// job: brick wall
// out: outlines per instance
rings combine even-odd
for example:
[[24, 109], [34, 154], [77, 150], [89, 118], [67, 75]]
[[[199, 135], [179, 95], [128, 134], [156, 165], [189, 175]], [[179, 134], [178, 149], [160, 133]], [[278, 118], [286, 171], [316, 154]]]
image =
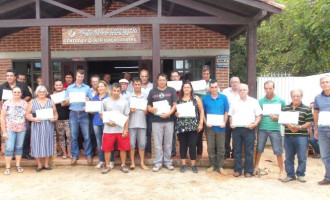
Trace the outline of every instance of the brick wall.
[[4, 83], [6, 79], [5, 76], [6, 70], [12, 68], [12, 60], [10, 59], [0, 59], [0, 84]]
[[[223, 35], [195, 25], [161, 25], [160, 27], [161, 49], [225, 49], [229, 48], [229, 40]], [[90, 45], [62, 44], [62, 38], [61, 27], [50, 27], [51, 51], [70, 51], [93, 50], [148, 50], [152, 49], [152, 25], [135, 25], [140, 27], [141, 33], [141, 43], [137, 44], [112, 44]], [[40, 43], [40, 27], [31, 27], [7, 36], [0, 39], [0, 52], [38, 52], [41, 50]], [[140, 8], [133, 8], [117, 15], [121, 17], [150, 16], [158, 16], [154, 13]], [[222, 88], [228, 86], [228, 69], [216, 69], [216, 76], [219, 81]], [[115, 1], [114, 2], [108, 12], [113, 11], [126, 5], [122, 3]], [[72, 18], [81, 17], [79, 14], [71, 13], [62, 18]], [[94, 14], [94, 7], [90, 7], [83, 10], [88, 13]], [[78, 27], [90, 27], [88, 26], [75, 26]], [[107, 26], [110, 27], [117, 27], [115, 26]]]

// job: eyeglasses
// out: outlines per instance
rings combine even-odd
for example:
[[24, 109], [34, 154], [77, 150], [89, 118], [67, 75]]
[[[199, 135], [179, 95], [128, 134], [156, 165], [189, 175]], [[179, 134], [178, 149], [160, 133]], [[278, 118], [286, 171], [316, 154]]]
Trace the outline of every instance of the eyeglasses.
[[20, 93], [22, 92], [16, 91], [12, 92], [15, 93]]

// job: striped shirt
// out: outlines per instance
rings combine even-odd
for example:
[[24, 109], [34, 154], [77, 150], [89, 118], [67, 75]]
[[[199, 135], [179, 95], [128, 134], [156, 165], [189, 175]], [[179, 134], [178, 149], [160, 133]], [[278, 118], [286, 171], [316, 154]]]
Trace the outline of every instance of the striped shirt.
[[[283, 111], [298, 112], [299, 112], [299, 116], [298, 125], [302, 125], [306, 123], [313, 123], [313, 117], [311, 109], [307, 106], [302, 104], [302, 103], [295, 109], [293, 109], [292, 103], [288, 105], [283, 109]], [[292, 132], [289, 128], [285, 127], [285, 135], [289, 135], [304, 136], [308, 136], [308, 130], [306, 129], [302, 129], [295, 133]]]

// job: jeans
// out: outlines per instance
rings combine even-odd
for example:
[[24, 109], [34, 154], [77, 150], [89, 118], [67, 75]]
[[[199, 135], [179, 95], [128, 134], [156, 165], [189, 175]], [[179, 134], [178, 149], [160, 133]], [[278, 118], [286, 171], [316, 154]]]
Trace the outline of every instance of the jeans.
[[209, 156], [211, 167], [216, 170], [220, 170], [221, 169], [224, 162], [225, 148], [225, 140], [226, 136], [225, 132], [220, 132], [216, 131], [211, 128], [207, 127], [206, 129], [207, 145], [207, 149]]
[[131, 149], [135, 149], [136, 145], [136, 140], [138, 144], [138, 149], [145, 149], [146, 145], [146, 129], [144, 128], [129, 128], [130, 141]]
[[173, 129], [173, 135], [172, 144], [172, 148], [171, 155], [176, 156], [176, 136], [175, 129]]
[[[308, 141], [308, 137], [304, 136], [299, 136], [285, 135], [284, 139], [285, 153], [285, 168], [287, 175], [287, 176], [292, 178], [296, 176], [305, 176], [306, 166], [307, 157]], [[295, 155], [297, 155], [298, 159], [298, 166], [296, 171], [295, 173], [294, 165]]]
[[26, 129], [27, 127], [24, 140], [23, 145], [23, 154], [21, 155], [26, 156], [30, 153], [30, 146], [31, 130], [31, 122], [30, 122], [26, 120]]
[[186, 159], [187, 151], [189, 147], [189, 152], [190, 160], [196, 160], [196, 148], [198, 136], [198, 134], [196, 131], [193, 131], [189, 132], [185, 132], [178, 134], [178, 137], [180, 145], [180, 155], [181, 159]]
[[318, 133], [319, 143], [320, 148], [321, 158], [325, 166], [326, 171], [325, 175], [325, 179], [328, 181], [330, 181], [330, 132], [323, 132], [319, 131]]
[[97, 144], [97, 149], [99, 158], [99, 162], [105, 162], [104, 156], [104, 152], [101, 150], [102, 144], [103, 132], [103, 128], [104, 126], [102, 125], [98, 125], [100, 126], [93, 126], [93, 128]]
[[92, 149], [92, 156], [96, 155], [95, 154], [95, 150], [97, 149], [97, 145], [96, 136], [94, 133], [93, 124], [93, 119], [94, 115], [90, 114], [89, 115], [89, 119], [90, 125], [89, 124], [90, 131], [89, 129], [91, 143]]
[[7, 130], [8, 139], [5, 140], [5, 154], [4, 152], [5, 157], [9, 157], [13, 156], [14, 153], [14, 151], [16, 156], [22, 155], [23, 151], [23, 144], [25, 136], [26, 131], [17, 132], [9, 131]]
[[[168, 166], [172, 165], [171, 155], [172, 143], [173, 136], [174, 122], [153, 122], [152, 124], [153, 136], [154, 140], [155, 158], [154, 163], [156, 167], [161, 167], [163, 158], [164, 156], [164, 166]], [[164, 150], [163, 152], [162, 146], [164, 140]]]
[[259, 153], [263, 153], [267, 140], [268, 136], [270, 138], [273, 151], [274, 155], [281, 155], [283, 154], [282, 143], [282, 136], [280, 131], [274, 130], [260, 130], [259, 128], [258, 132], [257, 143], [257, 152]]
[[151, 144], [151, 140], [152, 126], [152, 114], [148, 113], [146, 119], [147, 117], [147, 126], [146, 139], [147, 137], [146, 142], [146, 147], [145, 149], [146, 153], [151, 154], [152, 150]]
[[69, 120], [72, 137], [71, 135], [72, 142], [71, 147], [72, 158], [77, 159], [79, 155], [78, 138], [79, 130], [79, 126], [81, 129], [84, 140], [85, 152], [87, 158], [91, 158], [92, 156], [92, 149], [89, 128], [89, 117], [88, 113], [79, 113], [72, 111], [71, 110]]
[[225, 141], [225, 157], [228, 158], [229, 158], [231, 153], [232, 153], [233, 150], [230, 143], [232, 137], [232, 133], [233, 129], [230, 126], [230, 124], [229, 119], [226, 124], [226, 128], [225, 133], [226, 136]]
[[253, 154], [254, 150], [255, 134], [255, 130], [253, 129], [251, 130], [247, 128], [238, 127], [234, 129], [233, 130], [233, 145], [234, 151], [233, 151], [235, 163], [234, 161], [234, 171], [240, 173], [238, 174], [242, 174], [242, 147], [244, 143], [244, 146], [245, 155], [244, 172], [245, 174], [250, 173], [248, 174], [253, 174]]
[[315, 153], [320, 154], [320, 149], [318, 141], [314, 136], [314, 134], [312, 137], [308, 139], [309, 144], [312, 146], [315, 151]]

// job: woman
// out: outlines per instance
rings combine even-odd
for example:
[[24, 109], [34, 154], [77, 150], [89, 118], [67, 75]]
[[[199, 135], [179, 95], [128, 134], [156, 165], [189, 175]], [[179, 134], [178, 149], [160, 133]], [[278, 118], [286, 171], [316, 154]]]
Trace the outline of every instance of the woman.
[[[94, 113], [93, 124], [93, 128], [97, 143], [98, 157], [99, 155], [99, 162], [96, 166], [97, 169], [103, 168], [105, 165], [104, 154], [102, 150], [101, 149], [102, 145], [103, 131], [103, 122], [101, 118], [100, 117], [99, 113]], [[106, 98], [110, 96], [110, 92], [109, 92], [107, 83], [105, 81], [101, 80], [98, 84], [96, 90], [97, 88], [96, 94], [92, 99], [92, 101], [101, 101]]]
[[[62, 151], [63, 153], [62, 158], [64, 159], [71, 158], [71, 134], [69, 124], [69, 119], [70, 111], [68, 107], [63, 103], [59, 103], [61, 104], [56, 104], [56, 109], [58, 113], [58, 119], [55, 124], [55, 128], [58, 136], [58, 140]], [[54, 88], [55, 90], [53, 94], [59, 93], [64, 91], [62, 81], [60, 80], [55, 80], [54, 84]], [[65, 135], [67, 139], [66, 141], [65, 139]], [[67, 147], [66, 149], [66, 145], [67, 143]]]
[[20, 166], [23, 150], [23, 144], [25, 136], [26, 130], [25, 114], [27, 107], [27, 102], [21, 99], [22, 94], [22, 90], [18, 87], [14, 87], [12, 91], [13, 97], [3, 103], [2, 107], [1, 116], [1, 128], [3, 136], [5, 140], [5, 158], [6, 168], [4, 174], [6, 175], [10, 175], [10, 164], [12, 157], [15, 151], [16, 166], [17, 172], [21, 173], [25, 170]]
[[195, 107], [195, 112], [196, 116], [193, 118], [183, 118], [179, 117], [180, 113], [176, 112], [175, 114], [177, 118], [176, 117], [175, 131], [178, 135], [180, 146], [181, 167], [180, 170], [182, 173], [186, 171], [186, 155], [189, 146], [189, 153], [191, 161], [191, 169], [194, 173], [198, 173], [196, 166], [196, 148], [198, 136], [198, 132], [202, 130], [203, 126], [203, 120], [204, 112], [202, 103], [201, 99], [193, 94], [193, 90], [192, 86], [190, 82], [187, 82], [182, 85], [179, 98], [178, 105], [183, 103], [192, 102]]
[[[26, 118], [31, 122], [31, 152], [32, 156], [36, 159], [38, 167], [36, 168], [36, 172], [40, 172], [43, 169], [49, 170], [53, 169], [49, 165], [49, 161], [50, 157], [54, 155], [54, 123], [59, 118], [57, 113], [55, 104], [47, 97], [48, 93], [45, 86], [38, 86], [35, 93], [36, 97], [29, 102], [26, 114]], [[43, 110], [46, 109], [53, 109], [53, 118], [46, 120], [42, 120], [36, 117], [36, 112], [41, 112], [37, 110]], [[44, 166], [42, 166], [41, 159], [44, 159]]]

